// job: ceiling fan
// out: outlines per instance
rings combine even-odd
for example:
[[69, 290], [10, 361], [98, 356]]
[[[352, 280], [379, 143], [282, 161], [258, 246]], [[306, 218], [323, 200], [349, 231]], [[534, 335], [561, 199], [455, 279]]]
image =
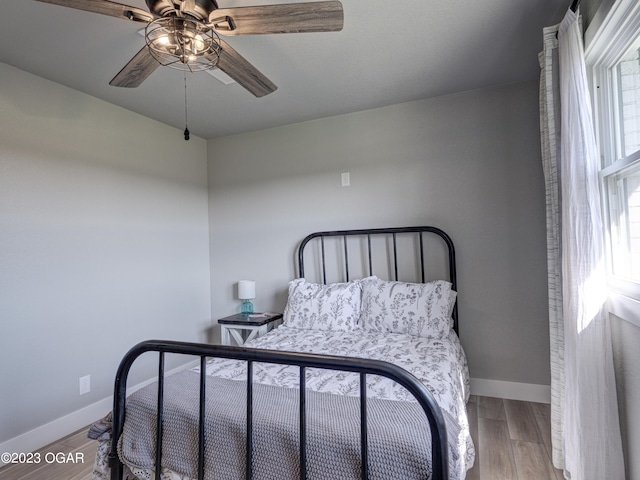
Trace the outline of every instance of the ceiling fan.
[[227, 8], [219, 8], [215, 0], [145, 0], [149, 11], [106, 0], [36, 0], [43, 2], [130, 20], [147, 24], [145, 31], [145, 45], [109, 83], [119, 87], [138, 87], [160, 64], [182, 70], [197, 71], [217, 67], [255, 96], [261, 97], [276, 90], [277, 86], [218, 36], [313, 32], [341, 31], [343, 26], [343, 10], [340, 1], [327, 1]]

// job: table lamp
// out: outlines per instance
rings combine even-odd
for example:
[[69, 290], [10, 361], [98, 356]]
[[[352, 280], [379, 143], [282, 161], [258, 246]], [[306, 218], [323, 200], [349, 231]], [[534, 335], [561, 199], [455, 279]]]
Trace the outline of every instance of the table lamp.
[[254, 312], [252, 301], [251, 300], [255, 298], [255, 281], [247, 280], [238, 281], [238, 298], [242, 300], [241, 313], [245, 313], [249, 314]]

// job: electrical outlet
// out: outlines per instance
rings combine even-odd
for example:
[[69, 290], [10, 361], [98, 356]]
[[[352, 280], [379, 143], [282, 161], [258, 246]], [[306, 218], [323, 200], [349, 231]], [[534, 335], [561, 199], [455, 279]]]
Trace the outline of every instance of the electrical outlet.
[[90, 375], [85, 375], [87, 376], [80, 377], [79, 380], [79, 395], [83, 395], [89, 393], [90, 391]]

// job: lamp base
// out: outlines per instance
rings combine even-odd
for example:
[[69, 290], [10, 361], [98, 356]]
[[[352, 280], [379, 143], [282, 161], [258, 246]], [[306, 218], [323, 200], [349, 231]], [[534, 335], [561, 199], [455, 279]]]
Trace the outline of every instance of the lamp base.
[[243, 313], [250, 314], [254, 312], [254, 308], [252, 302], [249, 300], [243, 300], [241, 307], [241, 313]]

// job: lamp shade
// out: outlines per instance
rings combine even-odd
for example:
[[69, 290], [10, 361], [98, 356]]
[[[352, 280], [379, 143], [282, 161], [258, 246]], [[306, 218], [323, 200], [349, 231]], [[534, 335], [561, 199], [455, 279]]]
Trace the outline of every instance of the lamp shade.
[[238, 281], [238, 299], [255, 299], [255, 281], [247, 280]]

